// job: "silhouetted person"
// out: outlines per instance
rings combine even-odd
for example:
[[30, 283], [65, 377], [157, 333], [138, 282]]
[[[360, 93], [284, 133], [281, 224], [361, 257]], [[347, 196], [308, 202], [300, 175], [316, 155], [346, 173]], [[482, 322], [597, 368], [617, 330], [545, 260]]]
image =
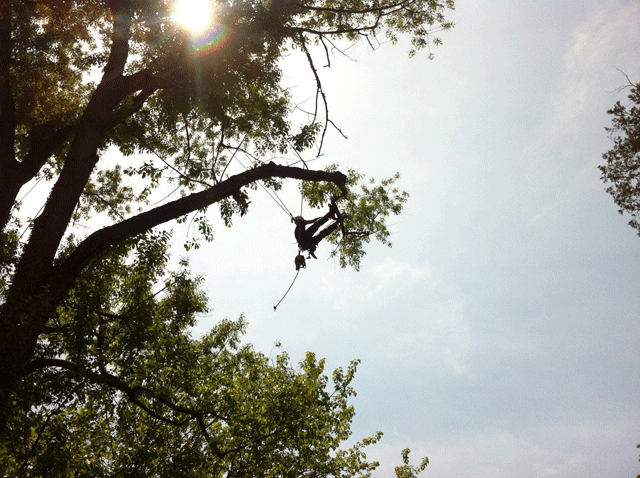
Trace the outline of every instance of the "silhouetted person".
[[[293, 219], [296, 225], [295, 230], [295, 237], [299, 247], [300, 251], [309, 251], [309, 257], [317, 258], [314, 253], [318, 245], [321, 241], [332, 233], [338, 228], [339, 224], [338, 216], [339, 212], [336, 205], [332, 202], [328, 213], [324, 216], [311, 220], [306, 220], [302, 217], [298, 216]], [[320, 228], [331, 219], [335, 221], [318, 233]]]

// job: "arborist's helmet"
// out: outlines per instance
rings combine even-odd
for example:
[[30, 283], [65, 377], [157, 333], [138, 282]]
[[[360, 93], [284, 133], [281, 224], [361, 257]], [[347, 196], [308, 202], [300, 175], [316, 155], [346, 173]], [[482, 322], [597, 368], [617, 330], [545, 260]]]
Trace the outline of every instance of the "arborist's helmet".
[[305, 221], [303, 217], [301, 216], [297, 216], [293, 218], [293, 222], [297, 225], [304, 224]]

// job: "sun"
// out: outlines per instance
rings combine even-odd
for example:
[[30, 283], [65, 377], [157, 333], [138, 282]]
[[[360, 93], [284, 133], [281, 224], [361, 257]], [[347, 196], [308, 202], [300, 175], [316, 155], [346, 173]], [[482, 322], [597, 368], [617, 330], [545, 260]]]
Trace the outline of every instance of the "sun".
[[212, 16], [213, 12], [209, 0], [177, 0], [174, 12], [174, 20], [192, 33], [200, 33], [212, 23]]

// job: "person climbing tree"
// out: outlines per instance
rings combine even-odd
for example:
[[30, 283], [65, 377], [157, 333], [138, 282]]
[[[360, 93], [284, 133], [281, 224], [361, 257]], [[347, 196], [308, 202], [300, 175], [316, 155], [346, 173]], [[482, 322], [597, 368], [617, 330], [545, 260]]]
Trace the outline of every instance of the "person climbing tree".
[[[295, 237], [300, 251], [309, 251], [309, 257], [317, 258], [314, 253], [318, 245], [321, 241], [332, 233], [339, 227], [341, 220], [340, 213], [334, 200], [332, 200], [330, 206], [329, 212], [325, 216], [310, 220], [306, 220], [301, 216], [297, 216], [292, 219], [296, 223], [295, 232]], [[331, 219], [335, 221], [318, 233], [321, 227]], [[305, 227], [310, 224], [310, 227]], [[299, 268], [297, 263], [295, 264]]]

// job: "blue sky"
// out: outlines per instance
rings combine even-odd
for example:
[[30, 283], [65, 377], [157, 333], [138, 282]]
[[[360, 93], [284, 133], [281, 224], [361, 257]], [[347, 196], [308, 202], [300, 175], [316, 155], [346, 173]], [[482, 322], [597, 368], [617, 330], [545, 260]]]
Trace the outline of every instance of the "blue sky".
[[[603, 127], [609, 124], [606, 110], [627, 94], [613, 92], [627, 81], [617, 68], [640, 82], [640, 3], [633, 1], [520, 1], [460, 0], [451, 16], [457, 27], [445, 34], [432, 62], [421, 55], [408, 60], [406, 46], [385, 44], [373, 53], [364, 44], [352, 50], [352, 59], [334, 57], [331, 69], [321, 69], [333, 119], [350, 139], [331, 132], [320, 165], [335, 162], [381, 179], [400, 171], [402, 187], [412, 194], [405, 213], [392, 221], [394, 247], [371, 246], [359, 273], [342, 269], [328, 257], [328, 246], [319, 248], [319, 260], [310, 262], [276, 313], [272, 309], [294, 278], [293, 259], [296, 253], [291, 222], [265, 193], [255, 194], [249, 215], [228, 229], [218, 224], [215, 241], [191, 256], [194, 269], [205, 275], [213, 312], [199, 324], [205, 330], [221, 318], [246, 314], [250, 327], [247, 339], [269, 355], [276, 340], [298, 361], [308, 349], [327, 359], [329, 369], [362, 359], [356, 379], [354, 439], [382, 430], [386, 435], [367, 455], [383, 463], [374, 476], [391, 477], [402, 448], [410, 446], [414, 463], [426, 454], [431, 462], [424, 477], [633, 477], [640, 472], [636, 444], [640, 442], [640, 295], [640, 241], [604, 190], [597, 167], [610, 144]], [[312, 83], [294, 82], [304, 72], [292, 63], [289, 72], [296, 95], [311, 97]], [[281, 195], [293, 211], [300, 206], [293, 183]]]

